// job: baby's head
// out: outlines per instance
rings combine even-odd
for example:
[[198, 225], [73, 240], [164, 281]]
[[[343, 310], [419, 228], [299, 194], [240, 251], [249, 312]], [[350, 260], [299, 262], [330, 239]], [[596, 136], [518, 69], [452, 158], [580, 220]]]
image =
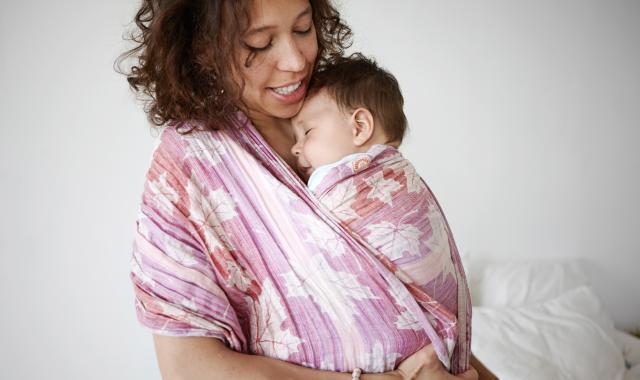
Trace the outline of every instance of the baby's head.
[[292, 120], [296, 143], [291, 150], [297, 158], [298, 169], [306, 181], [316, 167], [336, 162], [350, 154], [367, 151], [374, 144], [386, 144], [398, 147], [402, 141], [408, 124], [403, 109], [404, 100], [397, 81], [392, 75], [377, 65], [374, 61], [356, 53], [339, 61], [313, 75], [302, 109]]

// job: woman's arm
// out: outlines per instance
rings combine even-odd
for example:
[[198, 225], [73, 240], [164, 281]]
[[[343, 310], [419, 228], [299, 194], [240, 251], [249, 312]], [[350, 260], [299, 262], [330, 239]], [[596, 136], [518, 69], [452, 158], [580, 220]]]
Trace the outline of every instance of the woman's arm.
[[478, 380], [498, 380], [498, 377], [493, 374], [488, 368], [475, 357], [472, 352], [471, 356], [470, 365], [475, 368], [478, 372], [479, 376]]
[[[292, 379], [326, 380], [350, 380], [352, 374], [318, 370], [296, 365], [288, 362], [262, 356], [239, 353], [228, 348], [219, 340], [215, 338], [199, 337], [175, 337], [154, 335], [155, 347], [161, 374], [164, 380], [213, 380], [222, 379], [226, 380], [239, 379], [263, 380], [272, 379], [285, 380]], [[383, 374], [361, 374], [361, 380], [402, 380], [402, 375], [390, 372]]]
[[[350, 380], [352, 374], [312, 369], [276, 359], [255, 355], [242, 354], [227, 348], [219, 339], [202, 337], [174, 337], [154, 335], [154, 341], [161, 374], [164, 380], [191, 380], [240, 379], [263, 380], [273, 379], [282, 380], [296, 379], [315, 380]], [[360, 380], [478, 380], [478, 375], [474, 368], [457, 377], [449, 374], [440, 363], [433, 349], [429, 344], [403, 361], [397, 370], [379, 374], [362, 374]]]

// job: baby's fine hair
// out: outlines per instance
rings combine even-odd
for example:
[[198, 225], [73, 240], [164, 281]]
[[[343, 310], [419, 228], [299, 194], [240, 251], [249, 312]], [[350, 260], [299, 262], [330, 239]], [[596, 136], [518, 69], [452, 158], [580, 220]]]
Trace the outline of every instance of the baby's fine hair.
[[368, 109], [372, 114], [375, 120], [382, 128], [389, 140], [401, 143], [407, 128], [407, 120], [403, 110], [404, 100], [397, 81], [394, 76], [382, 68], [372, 59], [366, 57], [360, 53], [355, 53], [347, 57], [340, 58], [334, 63], [325, 67], [314, 74], [310, 83], [307, 96], [310, 97], [325, 89], [343, 111], [349, 112], [360, 107]]

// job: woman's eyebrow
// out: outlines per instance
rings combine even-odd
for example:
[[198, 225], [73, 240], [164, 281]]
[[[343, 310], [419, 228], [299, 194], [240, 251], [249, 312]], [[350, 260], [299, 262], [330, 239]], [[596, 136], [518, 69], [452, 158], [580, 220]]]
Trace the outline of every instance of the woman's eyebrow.
[[[265, 25], [267, 26], [262, 26], [254, 28], [248, 30], [244, 35], [246, 37], [262, 32], [273, 29], [277, 28], [276, 27], [275, 25]], [[309, 6], [304, 10], [297, 16], [295, 20], [297, 20], [311, 13], [311, 7]]]
[[296, 20], [300, 19], [302, 17], [311, 13], [311, 6], [308, 6], [305, 10], [300, 13], [296, 18]]

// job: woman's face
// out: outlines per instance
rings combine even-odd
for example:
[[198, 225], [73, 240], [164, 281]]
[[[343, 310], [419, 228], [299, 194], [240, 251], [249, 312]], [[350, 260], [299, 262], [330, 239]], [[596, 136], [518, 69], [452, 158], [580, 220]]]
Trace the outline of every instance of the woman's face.
[[[295, 115], [301, 108], [306, 91], [307, 85], [313, 70], [318, 50], [315, 26], [312, 19], [312, 10], [308, 0], [253, 0], [250, 18], [250, 24], [242, 39], [244, 43], [240, 50], [240, 73], [245, 83], [241, 97], [249, 112], [251, 119], [276, 118], [288, 119]], [[244, 63], [250, 59], [248, 68]]]

